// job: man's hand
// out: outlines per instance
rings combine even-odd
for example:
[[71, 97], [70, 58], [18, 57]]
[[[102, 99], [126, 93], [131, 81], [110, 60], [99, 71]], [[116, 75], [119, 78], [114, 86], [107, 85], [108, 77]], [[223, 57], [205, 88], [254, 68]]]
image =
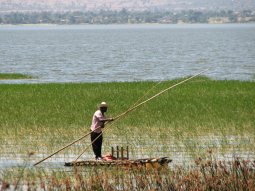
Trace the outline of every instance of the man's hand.
[[109, 121], [114, 121], [114, 118], [109, 118]]

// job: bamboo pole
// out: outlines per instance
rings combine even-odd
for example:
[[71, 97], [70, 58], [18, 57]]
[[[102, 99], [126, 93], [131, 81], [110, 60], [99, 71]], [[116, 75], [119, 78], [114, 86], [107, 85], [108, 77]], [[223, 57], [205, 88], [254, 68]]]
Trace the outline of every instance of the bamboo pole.
[[121, 114], [115, 117], [114, 120], [115, 120], [123, 116], [124, 116], [130, 112], [136, 109], [146, 103], [159, 96], [160, 95], [173, 88], [188, 81], [192, 79], [209, 70], [210, 69], [205, 69], [207, 70], [204, 70], [184, 80], [165, 89], [161, 91], [153, 96], [142, 102], [129, 109]]
[[92, 132], [90, 132], [85, 135], [74, 141], [63, 147], [57, 151], [56, 151], [45, 158], [41, 160], [34, 164], [34, 166], [35, 166], [46, 160], [54, 155], [68, 147], [81, 140], [90, 134]]
[[162, 81], [161, 79], [158, 83], [151, 88], [141, 97], [130, 107], [129, 108], [128, 110], [134, 107], [145, 97], [147, 96], [145, 95], [147, 95], [156, 87], [163, 82]]
[[76, 158], [74, 162], [76, 162], [85, 152], [85, 150], [86, 152], [88, 148], [101, 136], [102, 136], [103, 130], [91, 143], [90, 145], [86, 147], [80, 155]]
[[[126, 111], [119, 115], [114, 118], [114, 122], [115, 121], [119, 119], [124, 116], [133, 111], [139, 107], [155, 98], [169, 90], [190, 80], [209, 70], [209, 69], [210, 68], [206, 69], [186, 79], [163, 90], [153, 96], [142, 102], [138, 104], [133, 107], [130, 108]], [[101, 136], [102, 136], [103, 130], [102, 131], [99, 136], [95, 138], [97, 139], [94, 139], [90, 145], [84, 149], [82, 153], [77, 157], [75, 161], [77, 161], [85, 152], [89, 147], [91, 145]], [[105, 126], [104, 131], [106, 131], [106, 127]], [[117, 153], [118, 155], [118, 150]]]
[[[34, 164], [34, 166], [35, 166], [48, 159], [54, 155], [70, 146], [81, 140], [91, 134], [92, 131], [90, 131], [90, 132], [83, 136], [78, 139], [77, 139], [74, 141], [63, 147], [57, 151], [54, 152], [45, 158], [41, 160]], [[99, 138], [101, 134], [94, 140], [95, 141], [91, 143], [91, 145]], [[76, 159], [77, 160], [83, 153]]]

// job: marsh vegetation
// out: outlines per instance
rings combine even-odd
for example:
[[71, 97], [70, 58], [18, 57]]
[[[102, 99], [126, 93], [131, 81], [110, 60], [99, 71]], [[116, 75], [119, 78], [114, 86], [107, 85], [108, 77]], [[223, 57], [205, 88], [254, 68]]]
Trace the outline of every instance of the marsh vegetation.
[[0, 80], [5, 80], [20, 79], [32, 79], [33, 77], [29, 75], [25, 74], [13, 73], [0, 73]]
[[[167, 156], [173, 159], [170, 170], [158, 173], [116, 171], [121, 173], [110, 173], [109, 169], [104, 170], [98, 181], [99, 171], [95, 170], [79, 178], [81, 172], [74, 169], [68, 172], [64, 170], [45, 170], [43, 163], [41, 168], [34, 168], [30, 165], [78, 138], [89, 131], [92, 115], [96, 108], [98, 103], [105, 100], [110, 105], [107, 115], [113, 117], [125, 111], [158, 82], [130, 82], [59, 84], [0, 84], [0, 97], [1, 101], [0, 110], [0, 152], [1, 160], [0, 165], [4, 166], [6, 162], [12, 160], [19, 161], [20, 167], [13, 166], [1, 169], [0, 180], [2, 185], [15, 185], [22, 171], [21, 181], [23, 186], [43, 185], [53, 189], [65, 189], [76, 190], [93, 189], [92, 185], [105, 190], [110, 190], [111, 185], [120, 186], [120, 190], [127, 190], [136, 186], [141, 190], [148, 190], [156, 187], [160, 190], [167, 188], [174, 190], [200, 188], [205, 190], [211, 187], [217, 190], [224, 190], [223, 185], [230, 184], [236, 188], [254, 188], [254, 174], [255, 112], [254, 108], [255, 102], [255, 82], [227, 81], [215, 81], [204, 77], [200, 77], [169, 91], [152, 101], [145, 104], [120, 120], [115, 121], [106, 128], [103, 147], [104, 152], [110, 152], [110, 147], [117, 145], [130, 147], [130, 158]], [[59, 162], [74, 160], [91, 141], [87, 138], [56, 155], [47, 162]], [[169, 81], [164, 81], [156, 86], [145, 99], [181, 80], [181, 79]], [[82, 159], [93, 157], [91, 149], [84, 154]], [[122, 173], [128, 173], [126, 179]], [[239, 161], [238, 165], [233, 161]], [[22, 172], [24, 165], [26, 169]]]

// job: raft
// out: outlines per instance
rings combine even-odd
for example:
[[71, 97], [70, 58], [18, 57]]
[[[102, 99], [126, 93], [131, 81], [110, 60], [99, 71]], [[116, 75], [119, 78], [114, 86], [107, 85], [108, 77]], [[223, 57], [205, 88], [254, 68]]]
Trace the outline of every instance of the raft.
[[99, 166], [103, 166], [130, 167], [130, 168], [135, 167], [144, 167], [147, 169], [153, 169], [168, 168], [168, 164], [173, 161], [167, 157], [161, 157], [159, 158], [154, 158], [138, 159], [134, 160], [124, 159], [118, 160], [120, 159], [112, 160], [87, 160], [79, 161], [67, 162], [66, 161], [65, 166], [69, 167], [78, 166], [83, 166], [92, 167]]

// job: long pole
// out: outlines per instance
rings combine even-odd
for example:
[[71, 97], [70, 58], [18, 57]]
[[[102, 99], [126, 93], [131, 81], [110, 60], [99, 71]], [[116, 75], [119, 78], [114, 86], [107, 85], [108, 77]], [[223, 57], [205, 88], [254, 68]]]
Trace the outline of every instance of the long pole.
[[74, 162], [76, 162], [87, 150], [101, 135], [102, 137], [103, 130], [91, 143], [91, 144], [84, 149], [80, 155], [76, 158]]
[[157, 86], [161, 83], [162, 83], [162, 81], [161, 79], [158, 83], [151, 88], [141, 97], [130, 107], [129, 108], [128, 110], [134, 107], [145, 97]]
[[[114, 120], [117, 120], [122, 117], [133, 111], [139, 107], [155, 98], [169, 90], [190, 80], [209, 70], [210, 69], [206, 69], [182, 81], [167, 88], [161, 91], [153, 96], [142, 102], [130, 108], [126, 111], [119, 115], [114, 118]], [[89, 147], [86, 147], [81, 154], [77, 157], [75, 161], [77, 161], [85, 152]], [[101, 135], [102, 137], [102, 133], [100, 133], [94, 140], [90, 145], [92, 145]], [[106, 131], [105, 128], [106, 128], [105, 126], [104, 131]]]
[[90, 132], [85, 135], [74, 141], [63, 147], [57, 151], [51, 154], [45, 158], [41, 160], [34, 164], [34, 166], [35, 166], [46, 160], [54, 155], [68, 147], [81, 140], [90, 134], [92, 132]]
[[144, 104], [148, 102], [162, 94], [171, 89], [188, 81], [198, 76], [203, 73], [204, 73], [210, 69], [205, 69], [207, 70], [204, 70], [184, 80], [165, 89], [156, 94], [148, 99], [138, 104], [131, 108], [119, 115], [114, 118], [115, 120], [129, 113], [130, 112], [131, 112], [139, 107]]

